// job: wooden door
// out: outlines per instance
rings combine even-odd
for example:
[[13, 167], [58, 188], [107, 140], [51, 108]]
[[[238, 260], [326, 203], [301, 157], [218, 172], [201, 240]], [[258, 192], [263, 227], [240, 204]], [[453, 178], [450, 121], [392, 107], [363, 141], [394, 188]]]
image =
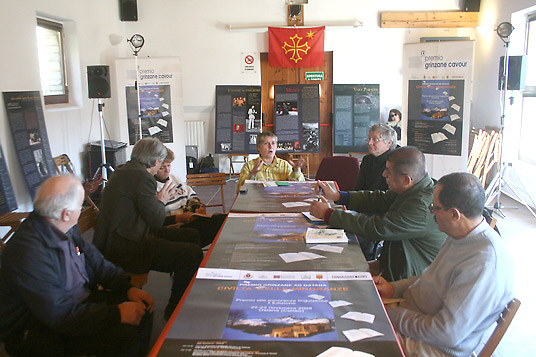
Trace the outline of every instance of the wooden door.
[[[315, 174], [322, 159], [327, 156], [332, 156], [332, 125], [331, 120], [332, 106], [333, 66], [333, 52], [324, 52], [324, 67], [298, 68], [283, 68], [270, 66], [268, 62], [268, 53], [261, 53], [261, 92], [264, 117], [265, 130], [274, 131], [274, 122], [273, 113], [274, 97], [273, 86], [284, 84], [320, 84], [320, 153], [310, 155], [309, 161], [311, 174]], [[305, 81], [305, 72], [324, 72], [324, 80], [313, 80]]]

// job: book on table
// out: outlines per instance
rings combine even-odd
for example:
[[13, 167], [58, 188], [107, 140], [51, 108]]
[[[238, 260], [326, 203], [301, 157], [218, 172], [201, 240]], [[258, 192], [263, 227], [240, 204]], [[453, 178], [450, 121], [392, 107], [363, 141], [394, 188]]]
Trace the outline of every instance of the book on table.
[[316, 228], [308, 228], [306, 234], [306, 238], [305, 236], [306, 243], [345, 243], [349, 241], [343, 229]]

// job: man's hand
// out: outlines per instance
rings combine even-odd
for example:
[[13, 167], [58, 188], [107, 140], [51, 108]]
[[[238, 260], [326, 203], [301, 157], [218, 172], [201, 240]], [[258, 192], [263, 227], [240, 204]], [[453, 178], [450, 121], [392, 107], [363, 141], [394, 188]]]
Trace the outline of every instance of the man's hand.
[[135, 302], [141, 303], [145, 306], [145, 310], [149, 312], [153, 312], [154, 306], [154, 300], [152, 296], [147, 292], [143, 290], [133, 287], [129, 289], [127, 293], [127, 297], [130, 301]]
[[386, 281], [383, 277], [379, 276], [374, 276], [373, 280], [376, 285], [376, 287], [381, 297], [389, 298], [393, 297], [394, 293], [394, 288], [392, 284]]
[[310, 213], [314, 216], [321, 219], [324, 219], [326, 212], [331, 208], [330, 205], [324, 197], [321, 197], [321, 201], [313, 201], [310, 207]]
[[251, 170], [249, 174], [250, 179], [251, 178], [257, 174], [259, 171], [260, 173], [263, 163], [261, 157], [258, 157], [255, 162], [255, 164]]
[[156, 194], [157, 199], [163, 203], [166, 204], [173, 196], [176, 187], [175, 183], [171, 180], [168, 180], [164, 185], [162, 189]]
[[134, 302], [128, 301], [130, 302], [124, 302], [118, 305], [121, 317], [121, 323], [133, 325], [138, 326], [141, 320], [145, 313], [145, 304], [138, 302]]
[[337, 201], [340, 199], [340, 193], [337, 191], [333, 190], [329, 184], [330, 183], [328, 183], [324, 181], [317, 181], [318, 188], [322, 190], [322, 195], [328, 199], [328, 200]]
[[291, 166], [292, 166], [294, 172], [295, 171], [301, 171], [301, 169], [303, 166], [305, 162], [305, 160], [304, 159], [300, 157], [300, 158], [293, 160], [288, 161]]

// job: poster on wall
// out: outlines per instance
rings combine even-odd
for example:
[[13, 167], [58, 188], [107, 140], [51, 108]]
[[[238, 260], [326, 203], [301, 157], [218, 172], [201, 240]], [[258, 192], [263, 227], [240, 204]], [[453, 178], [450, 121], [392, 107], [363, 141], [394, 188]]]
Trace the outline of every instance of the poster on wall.
[[39, 91], [22, 91], [20, 92], [3, 92], [4, 101], [15, 147], [21, 168], [31, 197], [33, 198], [38, 187], [44, 181], [49, 177], [56, 174], [55, 166], [53, 161], [48, 139], [45, 123], [40, 93]]
[[216, 87], [216, 131], [215, 138], [215, 152], [221, 154], [237, 153], [242, 154], [256, 153], [256, 143], [257, 135], [262, 131], [261, 86], [218, 85]]
[[13, 189], [7, 167], [2, 147], [0, 145], [0, 215], [17, 209], [17, 204]]
[[[157, 84], [153, 85], [141, 85], [139, 95], [142, 132], [142, 137], [156, 137], [164, 143], [168, 143], [173, 142], [171, 100], [171, 88], [169, 84]], [[125, 91], [127, 107], [129, 134], [129, 141], [131, 145], [135, 144], [139, 135], [138, 108], [138, 97], [137, 92], [134, 86], [126, 86]]]
[[278, 138], [278, 146], [276, 150], [286, 152], [311, 153], [316, 153], [320, 152], [320, 90], [319, 84], [295, 84], [291, 85], [274, 85], [274, 131]]
[[408, 145], [415, 146], [425, 153], [448, 155], [461, 155], [464, 95], [464, 80], [409, 80], [408, 107], [408, 132], [412, 134], [408, 136]]
[[367, 141], [369, 128], [373, 125], [380, 122], [380, 97], [379, 84], [335, 84], [333, 87], [333, 99], [334, 113], [333, 122], [334, 128], [333, 133], [334, 153], [361, 152], [368, 152], [368, 145]]

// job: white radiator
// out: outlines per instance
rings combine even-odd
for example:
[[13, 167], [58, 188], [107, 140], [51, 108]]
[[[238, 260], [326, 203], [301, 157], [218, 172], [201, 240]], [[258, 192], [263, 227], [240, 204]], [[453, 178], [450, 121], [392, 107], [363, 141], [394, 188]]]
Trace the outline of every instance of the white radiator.
[[205, 148], [205, 144], [204, 121], [185, 121], [186, 126], [185, 145], [192, 145], [197, 146], [199, 151], [203, 151]]

